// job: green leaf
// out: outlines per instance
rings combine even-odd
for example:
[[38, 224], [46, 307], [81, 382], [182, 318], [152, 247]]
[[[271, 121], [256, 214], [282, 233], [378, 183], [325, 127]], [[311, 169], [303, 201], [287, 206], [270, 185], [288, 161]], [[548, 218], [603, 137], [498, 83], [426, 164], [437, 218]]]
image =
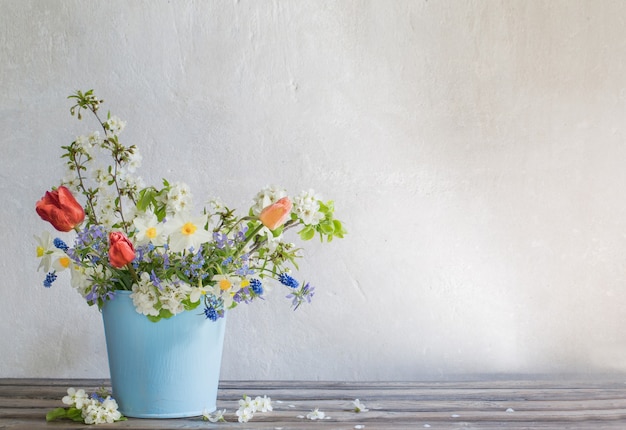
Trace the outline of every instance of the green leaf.
[[57, 408], [51, 411], [46, 414], [46, 421], [50, 422], [51, 421], [62, 419], [70, 419], [77, 422], [84, 422], [82, 415], [82, 411], [73, 406], [68, 408]]
[[329, 235], [332, 235], [334, 232], [334, 225], [332, 224], [324, 223], [319, 226], [322, 233]]
[[155, 192], [154, 188], [147, 188], [140, 191], [139, 195], [139, 199], [137, 202], [137, 208], [142, 211], [145, 211], [155, 199], [156, 192]]
[[66, 418], [67, 416], [67, 410], [64, 408], [55, 408], [47, 413], [46, 416], [46, 421], [53, 421], [59, 419]]
[[334, 235], [338, 237], [339, 238], [343, 238], [346, 233], [347, 235], [347, 232], [343, 227], [342, 223], [338, 220], [333, 220], [334, 228]]
[[307, 240], [311, 240], [315, 235], [315, 229], [311, 226], [309, 225], [299, 232], [299, 234], [302, 240], [306, 241]]

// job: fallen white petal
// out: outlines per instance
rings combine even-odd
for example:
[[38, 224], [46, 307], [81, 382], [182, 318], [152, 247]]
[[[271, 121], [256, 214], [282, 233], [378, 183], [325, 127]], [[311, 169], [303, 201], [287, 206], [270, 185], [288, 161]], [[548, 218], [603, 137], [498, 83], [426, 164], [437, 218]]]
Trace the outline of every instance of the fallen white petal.
[[461, 416], [457, 414], [456, 414], [451, 415], [452, 418], [457, 418]]
[[505, 411], [508, 412], [515, 412], [513, 408], [509, 408]]
[[363, 425], [355, 425], [354, 428], [357, 429], [363, 429], [366, 427]]

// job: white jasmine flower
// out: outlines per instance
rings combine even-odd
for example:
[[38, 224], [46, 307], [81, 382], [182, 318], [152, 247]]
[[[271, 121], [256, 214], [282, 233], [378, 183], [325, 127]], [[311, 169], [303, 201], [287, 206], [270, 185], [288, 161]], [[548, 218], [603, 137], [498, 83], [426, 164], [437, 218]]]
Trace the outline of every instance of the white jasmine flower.
[[310, 412], [305, 417], [311, 420], [324, 419], [325, 417], [325, 413], [321, 411], [317, 408], [316, 408]]
[[191, 291], [191, 287], [182, 281], [174, 280], [174, 282], [167, 283], [163, 286], [163, 290], [160, 295], [160, 300], [163, 308], [168, 310], [175, 315], [180, 313], [185, 310], [184, 306], [182, 302], [187, 298], [187, 294]]
[[61, 185], [63, 185], [70, 189], [72, 192], [79, 193], [81, 192], [80, 187], [80, 181], [76, 173], [76, 171], [72, 170], [68, 170], [66, 174], [61, 181]]
[[273, 409], [271, 402], [271, 398], [270, 398], [265, 395], [265, 396], [262, 397], [258, 396], [255, 398], [254, 403], [256, 411], [265, 412], [272, 411]]
[[82, 409], [82, 414], [85, 424], [95, 424], [112, 423], [121, 418], [121, 413], [117, 410], [118, 406], [115, 400], [109, 396], [101, 403], [95, 399], [91, 399], [90, 403]]
[[251, 409], [247, 408], [242, 408], [240, 407], [236, 412], [236, 414], [238, 418], [238, 422], [243, 423], [243, 422], [247, 422], [254, 417], [254, 413]]
[[171, 215], [191, 209], [192, 203], [192, 195], [187, 184], [181, 182], [177, 182], [170, 185], [170, 188], [167, 194], [166, 207], [167, 213]]
[[226, 409], [222, 409], [224, 410], [218, 410], [213, 413], [213, 414], [209, 413], [205, 410], [202, 415], [205, 421], [209, 421], [213, 423], [220, 422], [225, 422], [224, 413], [225, 415]]
[[142, 158], [141, 154], [140, 154], [138, 149], [134, 148], [136, 149], [133, 149], [133, 153], [129, 154], [127, 163], [125, 167], [130, 173], [135, 172], [137, 168], [141, 167]]
[[354, 406], [354, 411], [358, 413], [359, 412], [366, 412], [370, 410], [368, 409], [367, 409], [363, 403], [361, 403], [359, 399], [357, 399], [352, 402]]
[[92, 147], [95, 146], [99, 146], [103, 143], [103, 139], [100, 137], [100, 133], [97, 131], [95, 131], [88, 136], [89, 143]]
[[119, 420], [121, 418], [121, 414], [118, 410], [118, 404], [114, 399], [109, 396], [102, 402], [102, 409], [104, 409], [104, 413], [106, 422], [109, 423]]
[[88, 294], [91, 288], [92, 284], [92, 278], [97, 268], [91, 267], [83, 267], [77, 264], [72, 264], [70, 268], [71, 270], [71, 286], [74, 288], [84, 297]]
[[116, 196], [113, 195], [107, 192], [102, 192], [101, 196], [98, 200], [97, 204], [98, 210], [98, 218], [101, 224], [110, 229], [114, 226], [113, 225], [121, 221], [118, 212], [117, 214]]
[[132, 175], [129, 172], [131, 171], [120, 170], [118, 173], [118, 183], [120, 187], [126, 190], [134, 190], [136, 191], [145, 188], [145, 183], [141, 177]]
[[84, 405], [86, 405], [90, 400], [88, 395], [86, 394], [84, 389], [77, 390], [73, 387], [67, 389], [67, 395], [62, 398], [62, 402], [67, 405], [74, 405], [78, 409], [82, 409]]
[[130, 295], [137, 312], [146, 315], [158, 316], [159, 312], [155, 307], [158, 302], [157, 290], [153, 284], [148, 273], [143, 272], [138, 283], [133, 284], [132, 291]]
[[126, 125], [126, 122], [121, 120], [119, 117], [115, 116], [111, 116], [105, 123], [105, 127], [110, 134], [117, 135], [121, 133], [124, 129]]
[[76, 137], [75, 142], [75, 146], [82, 152], [88, 154], [90, 154], [91, 150], [93, 146], [93, 143], [89, 136], [81, 135]]
[[174, 252], [180, 252], [191, 249], [199, 250], [202, 244], [208, 242], [212, 239], [212, 234], [204, 228], [206, 221], [206, 216], [192, 217], [187, 213], [177, 213], [174, 217], [165, 224], [165, 230], [169, 237], [169, 243], [170, 249]]
[[223, 202], [220, 198], [213, 198], [207, 202], [210, 208], [210, 212], [215, 214], [219, 214], [227, 212], [226, 211], [226, 207]]
[[305, 225], [317, 225], [320, 221], [324, 219], [325, 214], [319, 211], [320, 206], [319, 203], [320, 198], [319, 198], [312, 189], [308, 191], [304, 191], [294, 199], [293, 206], [293, 210]]
[[92, 176], [93, 180], [97, 183], [100, 190], [108, 190], [108, 183], [113, 180], [113, 176], [109, 173], [107, 169], [101, 166], [93, 169], [92, 172]]
[[254, 215], [259, 215], [262, 210], [266, 207], [274, 203], [283, 197], [287, 197], [287, 193], [285, 189], [273, 185], [263, 188], [255, 197], [254, 200], [254, 204], [251, 209]]
[[253, 399], [246, 395], [244, 395], [238, 402], [240, 410], [241, 409], [249, 409], [253, 411], [254, 412], [256, 411], [256, 407]]

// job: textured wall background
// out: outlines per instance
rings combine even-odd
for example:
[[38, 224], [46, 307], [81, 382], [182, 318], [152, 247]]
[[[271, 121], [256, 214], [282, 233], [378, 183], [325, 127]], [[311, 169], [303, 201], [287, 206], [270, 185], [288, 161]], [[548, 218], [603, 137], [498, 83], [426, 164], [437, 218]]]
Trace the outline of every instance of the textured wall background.
[[31, 237], [47, 228], [34, 212], [34, 203], [63, 175], [60, 146], [94, 129], [96, 124], [71, 118], [67, 96], [76, 89], [94, 88], [112, 112], [129, 122], [122, 138], [139, 146], [144, 158], [141, 172], [147, 183], [159, 184], [161, 177], [189, 182], [198, 205], [217, 195], [233, 206], [246, 207], [261, 186], [279, 183], [295, 193], [310, 186], [337, 204], [337, 216], [346, 222], [350, 236], [325, 247], [313, 242], [307, 249], [302, 274], [318, 288], [315, 303], [294, 313], [280, 296], [230, 314], [222, 378], [335, 379], [357, 380], [439, 378], [474, 372], [626, 372], [626, 202], [624, 196], [626, 149], [626, 3], [619, 1], [199, 1], [185, 0], [121, 1], [0, 0], [0, 115], [1, 143], [0, 228], [0, 377], [107, 377], [108, 371], [102, 324], [98, 310], [86, 306], [64, 276], [49, 290], [42, 287]]

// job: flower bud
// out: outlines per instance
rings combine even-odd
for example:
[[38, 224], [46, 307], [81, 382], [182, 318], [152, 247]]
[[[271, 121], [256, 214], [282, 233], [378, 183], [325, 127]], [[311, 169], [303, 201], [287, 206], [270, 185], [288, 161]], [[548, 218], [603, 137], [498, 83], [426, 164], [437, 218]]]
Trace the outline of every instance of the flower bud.
[[135, 257], [135, 252], [134, 247], [128, 238], [122, 232], [109, 232], [109, 241], [110, 245], [109, 250], [109, 262], [113, 267], [120, 268], [133, 261]]
[[259, 219], [269, 230], [274, 230], [284, 224], [289, 216], [292, 208], [292, 203], [288, 197], [283, 197], [275, 203], [264, 208], [259, 215]]
[[70, 191], [65, 186], [61, 186], [54, 191], [47, 191], [45, 195], [36, 204], [36, 211], [42, 219], [51, 223], [55, 229], [64, 232], [68, 232], [78, 225], [82, 223], [85, 217], [85, 213], [83, 208], [76, 200]]

